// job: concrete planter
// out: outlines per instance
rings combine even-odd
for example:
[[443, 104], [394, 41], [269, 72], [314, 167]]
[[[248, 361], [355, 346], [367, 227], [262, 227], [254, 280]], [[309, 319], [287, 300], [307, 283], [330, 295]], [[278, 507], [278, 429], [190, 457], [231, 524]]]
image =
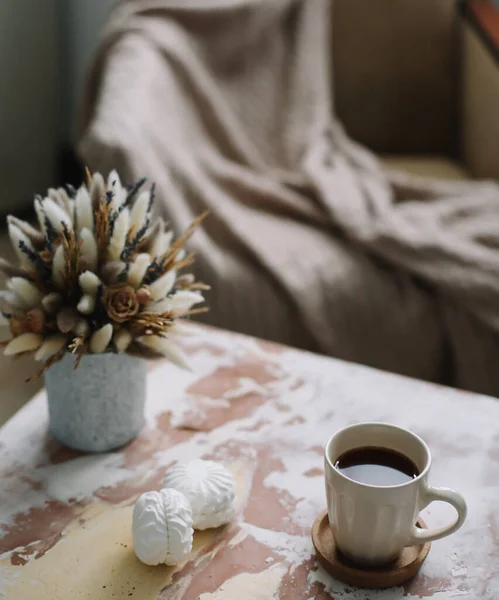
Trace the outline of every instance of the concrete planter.
[[48, 399], [51, 434], [61, 443], [72, 448], [88, 452], [104, 452], [120, 447], [132, 440], [142, 429], [144, 422], [144, 410], [146, 387], [146, 361], [124, 354], [91, 354], [83, 356], [79, 368], [74, 370], [75, 358], [72, 354], [66, 354], [63, 359], [49, 368], [45, 374], [45, 383]]

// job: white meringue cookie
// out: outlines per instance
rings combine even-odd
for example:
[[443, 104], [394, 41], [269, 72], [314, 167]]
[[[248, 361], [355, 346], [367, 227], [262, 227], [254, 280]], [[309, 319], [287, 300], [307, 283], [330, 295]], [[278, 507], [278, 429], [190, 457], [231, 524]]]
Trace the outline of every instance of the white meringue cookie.
[[235, 483], [233, 475], [222, 465], [212, 461], [198, 459], [185, 464], [177, 465], [168, 471], [164, 480], [164, 487], [177, 490], [185, 495], [191, 506], [193, 517], [193, 527], [200, 530], [220, 526], [231, 521], [235, 515], [234, 501], [235, 497]]
[[183, 494], [173, 489], [164, 489], [160, 491], [152, 491], [142, 494], [135, 504], [133, 512], [132, 529], [134, 549], [137, 556], [142, 562], [148, 565], [155, 565], [159, 564], [174, 565], [186, 557], [191, 551], [193, 542], [192, 513], [188, 500]]

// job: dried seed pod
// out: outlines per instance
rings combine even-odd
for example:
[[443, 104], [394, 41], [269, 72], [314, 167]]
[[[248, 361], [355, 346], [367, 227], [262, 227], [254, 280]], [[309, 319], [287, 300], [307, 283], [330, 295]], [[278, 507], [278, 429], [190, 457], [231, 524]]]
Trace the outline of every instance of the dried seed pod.
[[136, 297], [139, 303], [142, 304], [147, 304], [150, 302], [151, 298], [151, 292], [148, 286], [143, 286], [137, 290], [136, 293]]

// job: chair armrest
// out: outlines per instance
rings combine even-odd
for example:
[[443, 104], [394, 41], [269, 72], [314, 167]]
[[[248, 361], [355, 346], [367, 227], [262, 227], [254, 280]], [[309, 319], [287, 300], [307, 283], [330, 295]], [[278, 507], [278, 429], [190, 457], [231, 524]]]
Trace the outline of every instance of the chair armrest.
[[460, 125], [462, 158], [474, 177], [499, 179], [499, 8], [489, 0], [468, 0], [464, 2], [463, 21], [463, 33]]

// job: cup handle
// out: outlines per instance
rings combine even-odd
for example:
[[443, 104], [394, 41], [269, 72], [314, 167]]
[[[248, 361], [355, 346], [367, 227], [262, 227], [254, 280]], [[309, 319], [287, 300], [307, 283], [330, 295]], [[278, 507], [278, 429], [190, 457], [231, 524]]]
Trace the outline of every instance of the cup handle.
[[462, 526], [467, 516], [467, 506], [465, 501], [461, 494], [449, 488], [440, 488], [428, 486], [424, 493], [424, 507], [428, 506], [431, 502], [438, 501], [443, 501], [452, 505], [457, 512], [456, 518], [451, 524], [434, 529], [428, 530], [413, 526], [411, 533], [411, 540], [409, 545], [417, 545], [423, 543], [437, 540], [452, 534]]

